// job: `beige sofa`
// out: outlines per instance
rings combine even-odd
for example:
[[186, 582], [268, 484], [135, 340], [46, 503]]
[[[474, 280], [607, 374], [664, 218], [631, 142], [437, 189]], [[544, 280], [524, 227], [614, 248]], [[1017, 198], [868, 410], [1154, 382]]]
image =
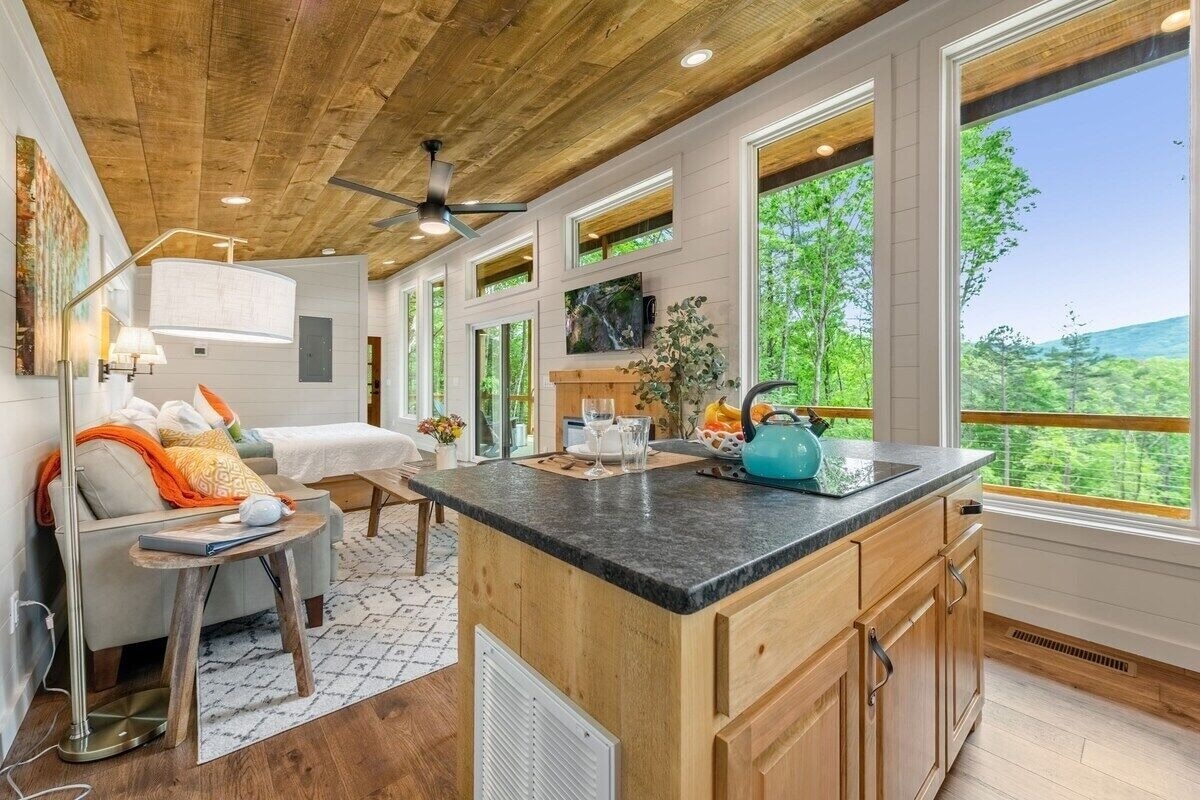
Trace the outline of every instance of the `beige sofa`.
[[[176, 577], [174, 572], [140, 568], [132, 564], [127, 553], [140, 535], [196, 520], [221, 516], [236, 508], [176, 509], [161, 498], [145, 463], [135, 451], [111, 440], [93, 440], [77, 447], [81, 559], [85, 639], [91, 654], [91, 688], [99, 690], [115, 685], [123, 646], [164, 637], [169, 632]], [[330, 524], [318, 536], [294, 549], [300, 586], [308, 614], [308, 627], [323, 625], [323, 596], [336, 574], [337, 551], [331, 546], [342, 538], [342, 513], [325, 491], [311, 489], [276, 473], [274, 458], [258, 458], [245, 460], [274, 490], [294, 498], [298, 508], [328, 515]], [[274, 608], [274, 587], [258, 560], [251, 560], [220, 567], [205, 609], [204, 624], [213, 624]], [[49, 488], [56, 520], [63, 519], [61, 481], [56, 479]], [[65, 542], [61, 527], [55, 531], [61, 554]]]

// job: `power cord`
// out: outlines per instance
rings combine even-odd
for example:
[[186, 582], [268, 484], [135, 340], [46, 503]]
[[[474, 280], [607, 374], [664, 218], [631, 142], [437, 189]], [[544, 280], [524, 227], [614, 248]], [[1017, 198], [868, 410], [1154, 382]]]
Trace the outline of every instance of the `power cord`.
[[[27, 759], [12, 764], [0, 770], [6, 781], [16, 794], [18, 800], [32, 800], [61, 792], [72, 791], [78, 792], [72, 800], [82, 800], [92, 792], [93, 786], [84, 783], [63, 785], [46, 789], [30, 794], [25, 794], [15, 781], [12, 773], [17, 768], [29, 764], [56, 749], [57, 745], [51, 745]], [[41, 682], [42, 688], [47, 692], [54, 692], [62, 694], [70, 700], [70, 695], [67, 690], [57, 687], [52, 687], [47, 684], [48, 676], [54, 662], [57, 646], [57, 639], [54, 632], [54, 614], [49, 607], [39, 601], [21, 601], [18, 606], [23, 607], [39, 606], [46, 613], [45, 624], [50, 636], [51, 652], [49, 661]], [[34, 747], [41, 746], [55, 730], [62, 708], [55, 714], [46, 731]]]

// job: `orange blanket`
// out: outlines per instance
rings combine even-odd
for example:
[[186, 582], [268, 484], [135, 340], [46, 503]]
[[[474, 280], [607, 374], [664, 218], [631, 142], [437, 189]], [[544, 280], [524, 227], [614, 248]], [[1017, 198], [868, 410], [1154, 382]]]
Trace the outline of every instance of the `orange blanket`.
[[[136, 451], [148, 466], [161, 496], [175, 507], [188, 508], [227, 506], [239, 504], [244, 498], [223, 498], [200, 494], [192, 489], [185, 478], [174, 465], [164, 448], [146, 433], [135, 428], [115, 425], [101, 425], [84, 430], [76, 436], [76, 445], [97, 439], [106, 439], [119, 442]], [[60, 454], [56, 451], [41, 467], [36, 492], [35, 509], [37, 523], [46, 526], [53, 526], [54, 518], [49, 496], [49, 485], [61, 472]], [[288, 506], [294, 508], [294, 503], [290, 498], [280, 497]]]

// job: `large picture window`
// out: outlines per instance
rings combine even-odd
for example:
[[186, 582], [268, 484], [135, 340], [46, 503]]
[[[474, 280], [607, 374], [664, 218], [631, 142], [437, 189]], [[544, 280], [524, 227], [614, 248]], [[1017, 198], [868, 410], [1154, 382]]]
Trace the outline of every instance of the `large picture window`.
[[1189, 336], [1190, 327], [1189, 28], [1175, 13], [1188, 3], [1115, 0], [1006, 44], [956, 61], [959, 90], [957, 229], [961, 445], [995, 450], [998, 459], [983, 472], [992, 493], [1170, 518], [1188, 518], [1192, 504]]
[[758, 380], [795, 380], [796, 388], [774, 393], [772, 402], [815, 407], [835, 421], [828, 435], [852, 438], [872, 438], [873, 371], [874, 172], [874, 103], [867, 99], [828, 117], [808, 124], [760, 147], [757, 152], [757, 246], [756, 261], [757, 313], [754, 344]]

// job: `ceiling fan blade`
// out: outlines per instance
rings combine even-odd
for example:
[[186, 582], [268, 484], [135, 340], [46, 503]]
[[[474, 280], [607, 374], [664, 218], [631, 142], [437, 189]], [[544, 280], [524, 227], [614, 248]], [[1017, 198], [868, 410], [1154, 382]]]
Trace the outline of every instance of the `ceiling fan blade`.
[[479, 234], [464, 222], [452, 214], [448, 215], [448, 222], [452, 228], [465, 238], [470, 239], [479, 238]]
[[447, 206], [451, 213], [460, 214], [494, 213], [513, 212], [523, 212], [527, 210], [527, 204], [523, 203], [502, 203], [455, 204]]
[[377, 189], [368, 186], [334, 176], [328, 179], [329, 184], [374, 196], [383, 199], [403, 204], [414, 208], [418, 206], [417, 202], [392, 193]]
[[414, 211], [379, 220], [371, 223], [374, 227], [385, 230], [396, 225], [406, 222], [417, 220], [419, 216], [418, 212]]
[[454, 165], [450, 163], [433, 160], [431, 164], [429, 181], [427, 193], [427, 201], [440, 205], [444, 205], [448, 194]]

